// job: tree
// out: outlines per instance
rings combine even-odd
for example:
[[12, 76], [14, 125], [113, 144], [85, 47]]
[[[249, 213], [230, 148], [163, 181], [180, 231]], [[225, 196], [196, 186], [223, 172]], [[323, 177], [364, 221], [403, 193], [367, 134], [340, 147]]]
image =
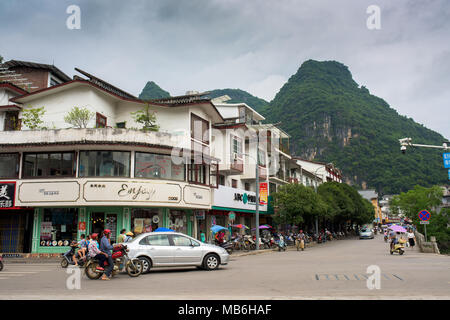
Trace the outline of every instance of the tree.
[[42, 117], [45, 113], [45, 107], [41, 107], [39, 108], [34, 108], [24, 109], [22, 112], [22, 120], [23, 124], [31, 130], [42, 129], [47, 129], [44, 127], [40, 125], [43, 124]]
[[327, 210], [327, 206], [320, 197], [316, 194], [312, 188], [304, 186], [300, 184], [286, 184], [288, 185], [281, 186], [274, 195], [274, 204], [278, 209], [274, 217], [275, 222], [282, 224], [292, 224], [297, 225], [306, 221], [304, 220], [311, 220], [314, 216], [319, 215], [324, 216]]
[[90, 112], [88, 109], [84, 108], [79, 108], [75, 106], [71, 110], [64, 118], [64, 121], [69, 124], [74, 126], [76, 128], [86, 128], [88, 124], [94, 116], [95, 114], [94, 112]]
[[146, 105], [143, 109], [131, 113], [136, 123], [139, 123], [143, 125], [143, 126], [142, 130], [146, 132], [147, 131], [158, 131], [159, 127], [156, 123], [156, 117], [154, 112], [150, 112], [150, 106], [151, 105], [147, 104]]
[[0, 64], [3, 63], [3, 58], [0, 54]]

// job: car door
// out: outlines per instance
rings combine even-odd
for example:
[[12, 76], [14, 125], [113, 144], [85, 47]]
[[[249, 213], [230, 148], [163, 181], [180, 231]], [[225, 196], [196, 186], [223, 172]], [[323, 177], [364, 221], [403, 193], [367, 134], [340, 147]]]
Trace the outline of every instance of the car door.
[[140, 245], [143, 250], [149, 255], [152, 260], [154, 266], [158, 266], [171, 265], [174, 263], [174, 247], [170, 245], [169, 238], [167, 234], [152, 234], [140, 240]]
[[171, 237], [173, 242], [173, 246], [175, 251], [174, 262], [175, 264], [184, 265], [200, 265], [202, 257], [202, 250], [199, 242], [182, 235], [173, 234]]

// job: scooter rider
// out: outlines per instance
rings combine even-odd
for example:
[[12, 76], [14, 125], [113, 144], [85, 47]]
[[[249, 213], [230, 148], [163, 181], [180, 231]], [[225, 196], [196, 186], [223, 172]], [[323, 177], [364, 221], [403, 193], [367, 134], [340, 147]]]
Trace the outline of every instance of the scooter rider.
[[391, 250], [395, 249], [394, 248], [394, 245], [397, 243], [396, 232], [392, 230], [389, 233], [389, 238], [391, 242], [390, 245]]
[[111, 249], [112, 251], [113, 247], [110, 243], [111, 230], [107, 229], [105, 229], [103, 233], [103, 237], [101, 238], [100, 245], [100, 251], [101, 251], [107, 254], [107, 260], [108, 266], [106, 266], [106, 270], [101, 279], [104, 280], [110, 280], [112, 271], [113, 271], [114, 266], [112, 258], [112, 254]]

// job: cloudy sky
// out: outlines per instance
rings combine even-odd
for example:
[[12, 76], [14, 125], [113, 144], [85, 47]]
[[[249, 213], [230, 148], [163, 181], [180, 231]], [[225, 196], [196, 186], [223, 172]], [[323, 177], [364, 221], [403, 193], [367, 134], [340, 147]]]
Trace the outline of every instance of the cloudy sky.
[[[372, 93], [383, 98], [400, 113], [450, 138], [450, 0], [184, 0], [107, 0], [103, 1], [89, 0], [28, 1], [0, 0], [0, 53], [6, 60], [15, 59], [54, 64], [70, 76], [76, 73], [73, 68], [78, 67], [110, 82], [137, 96], [148, 80], [153, 80], [173, 95], [183, 94], [188, 90], [204, 91], [219, 88], [239, 88], [270, 101], [289, 77], [297, 71], [302, 62], [308, 59], [340, 61], [349, 67], [356, 82], [367, 87]], [[70, 15], [66, 11], [71, 4], [81, 8], [81, 29], [69, 30], [65, 24]], [[370, 30], [367, 26], [368, 15], [367, 10], [370, 5], [377, 5], [380, 9], [381, 30]]]

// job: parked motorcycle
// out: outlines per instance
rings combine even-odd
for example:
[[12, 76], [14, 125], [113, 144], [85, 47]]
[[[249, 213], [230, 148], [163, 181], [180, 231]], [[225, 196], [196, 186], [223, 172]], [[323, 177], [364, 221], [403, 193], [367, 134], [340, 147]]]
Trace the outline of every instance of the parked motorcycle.
[[[122, 244], [114, 245], [112, 257], [114, 267], [111, 275], [113, 276], [117, 274], [121, 271], [126, 271], [129, 276], [133, 277], [137, 277], [142, 274], [143, 268], [143, 264], [141, 260], [137, 258], [130, 259], [127, 253], [129, 250], [126, 245]], [[99, 279], [105, 271], [104, 269], [100, 268], [99, 261], [96, 259], [90, 259], [87, 263], [85, 269], [85, 273], [88, 278], [92, 280]], [[106, 260], [105, 262], [105, 267], [108, 265]]]
[[233, 252], [233, 243], [231, 242], [224, 241], [221, 243], [219, 243], [216, 239], [215, 243], [216, 245], [221, 247], [225, 249], [228, 253], [228, 254], [232, 254]]
[[256, 245], [252, 238], [253, 237], [249, 235], [245, 235], [244, 238], [244, 249], [245, 251], [254, 250], [256, 249]]
[[[72, 242], [70, 246], [70, 250], [63, 254], [61, 254], [62, 258], [61, 263], [60, 263], [62, 268], [67, 268], [69, 264], [70, 265], [74, 265], [73, 256], [74, 256], [76, 251], [79, 247], [78, 243], [74, 242]], [[82, 267], [86, 264], [88, 259], [87, 256], [85, 258], [81, 259], [77, 253], [76, 259], [77, 257], [77, 262], [80, 267]]]

